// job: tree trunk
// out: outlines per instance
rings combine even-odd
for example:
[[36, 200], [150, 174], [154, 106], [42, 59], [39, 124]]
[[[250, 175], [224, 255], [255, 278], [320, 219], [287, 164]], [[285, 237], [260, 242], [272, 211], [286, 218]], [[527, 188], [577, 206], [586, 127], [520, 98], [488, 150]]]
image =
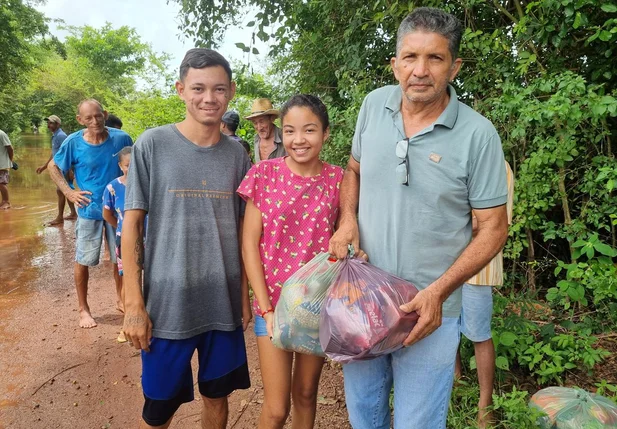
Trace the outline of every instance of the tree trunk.
[[612, 150], [612, 148], [610, 136], [608, 136], [607, 139], [607, 151], [609, 159], [614, 157]]
[[530, 228], [525, 227], [528, 244], [527, 257], [527, 282], [529, 287], [534, 294], [536, 290], [535, 265], [535, 257], [534, 244], [532, 232]]
[[[562, 208], [564, 215], [564, 223], [568, 230], [572, 223], [568, 200], [565, 185], [565, 168], [560, 166], [559, 171], [558, 186], [562, 201]], [[572, 256], [574, 252], [569, 239], [568, 242], [570, 253], [570, 258], [571, 262], [576, 262]]]

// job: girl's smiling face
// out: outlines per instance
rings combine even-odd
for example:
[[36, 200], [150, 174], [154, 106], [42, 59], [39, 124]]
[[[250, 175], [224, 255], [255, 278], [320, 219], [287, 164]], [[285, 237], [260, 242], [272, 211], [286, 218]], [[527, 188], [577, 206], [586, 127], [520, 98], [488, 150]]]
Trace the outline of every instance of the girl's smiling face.
[[310, 108], [302, 106], [295, 106], [290, 108], [282, 119], [283, 137], [283, 143], [287, 153], [296, 164], [301, 164], [306, 165], [319, 162], [319, 154], [325, 141], [329, 136], [329, 127], [325, 127], [319, 118]]

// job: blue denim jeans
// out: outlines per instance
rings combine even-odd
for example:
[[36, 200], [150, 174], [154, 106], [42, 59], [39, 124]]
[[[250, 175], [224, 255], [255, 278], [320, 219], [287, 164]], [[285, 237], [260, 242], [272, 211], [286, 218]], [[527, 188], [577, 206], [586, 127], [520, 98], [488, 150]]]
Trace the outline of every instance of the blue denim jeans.
[[394, 384], [394, 429], [445, 429], [449, 403], [453, 382], [455, 358], [460, 339], [459, 318], [443, 318], [442, 325], [429, 336], [409, 347], [401, 349], [391, 354], [370, 360], [348, 363], [343, 366], [346, 401], [351, 424], [354, 429], [389, 429], [391, 418], [389, 406], [389, 394]]

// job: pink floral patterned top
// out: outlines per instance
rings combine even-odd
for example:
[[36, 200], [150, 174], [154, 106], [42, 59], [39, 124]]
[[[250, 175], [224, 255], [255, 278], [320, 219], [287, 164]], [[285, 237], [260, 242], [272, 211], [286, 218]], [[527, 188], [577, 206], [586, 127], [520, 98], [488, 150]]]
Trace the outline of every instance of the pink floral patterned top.
[[[321, 174], [311, 177], [303, 177], [295, 174], [286, 166], [285, 157], [260, 162], [250, 169], [237, 190], [238, 194], [245, 200], [252, 200], [254, 205], [261, 211], [263, 230], [259, 245], [265, 280], [272, 305], [276, 306], [284, 283], [292, 274], [320, 252], [326, 252], [338, 216], [339, 192], [344, 170], [339, 167], [324, 163]], [[261, 313], [256, 298], [253, 303], [253, 308], [257, 315]]]

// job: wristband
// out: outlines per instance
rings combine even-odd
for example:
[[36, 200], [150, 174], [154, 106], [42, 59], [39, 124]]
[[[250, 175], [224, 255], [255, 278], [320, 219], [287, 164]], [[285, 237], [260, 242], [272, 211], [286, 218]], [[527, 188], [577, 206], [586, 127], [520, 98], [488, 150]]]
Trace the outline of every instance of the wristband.
[[274, 309], [271, 307], [267, 309], [263, 311], [262, 311], [260, 316], [263, 318], [267, 313], [274, 312]]

